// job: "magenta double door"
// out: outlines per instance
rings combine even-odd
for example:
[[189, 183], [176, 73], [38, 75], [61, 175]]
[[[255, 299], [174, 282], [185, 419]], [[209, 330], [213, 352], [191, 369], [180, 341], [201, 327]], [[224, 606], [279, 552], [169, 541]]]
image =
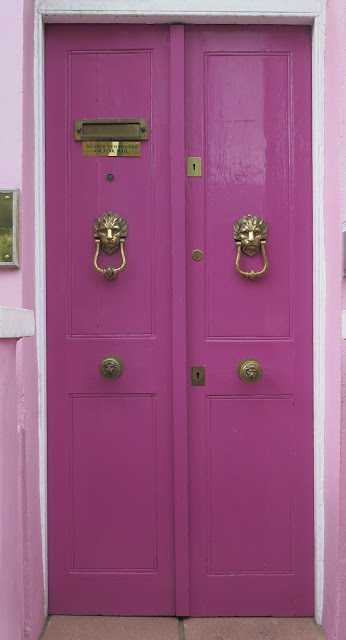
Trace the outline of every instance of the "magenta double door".
[[[56, 614], [227, 616], [247, 615], [313, 615], [313, 428], [312, 405], [312, 250], [310, 30], [304, 27], [69, 25], [47, 26], [46, 73], [48, 454], [49, 528], [49, 609]], [[149, 139], [141, 143], [141, 157], [83, 156], [81, 141], [75, 141], [75, 119], [147, 118]], [[126, 268], [111, 282], [94, 269], [93, 219], [111, 210], [127, 218]], [[246, 214], [256, 214], [266, 219], [269, 270], [253, 282], [235, 271], [234, 221]], [[263, 379], [252, 385], [240, 379], [236, 369], [243, 358], [255, 358], [263, 367]], [[116, 354], [125, 362], [122, 376], [111, 380], [100, 376], [99, 363], [108, 354]], [[184, 157], [201, 158], [201, 177], [185, 177]], [[205, 366], [205, 386], [191, 386], [191, 366]], [[260, 257], [241, 256], [242, 269], [261, 269]], [[119, 266], [121, 256], [100, 254], [99, 267]], [[204, 255], [198, 262], [191, 258], [196, 248]]]

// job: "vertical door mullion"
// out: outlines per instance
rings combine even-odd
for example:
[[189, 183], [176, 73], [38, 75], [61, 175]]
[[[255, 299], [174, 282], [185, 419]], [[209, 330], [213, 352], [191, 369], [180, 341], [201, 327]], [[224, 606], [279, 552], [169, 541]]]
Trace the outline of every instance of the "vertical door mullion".
[[170, 134], [171, 180], [172, 254], [172, 294], [173, 404], [174, 454], [175, 549], [176, 585], [176, 616], [189, 616], [189, 558], [188, 515], [188, 472], [187, 449], [187, 365], [186, 342], [186, 301], [185, 236], [185, 160], [184, 137], [184, 25], [172, 25], [170, 29]]

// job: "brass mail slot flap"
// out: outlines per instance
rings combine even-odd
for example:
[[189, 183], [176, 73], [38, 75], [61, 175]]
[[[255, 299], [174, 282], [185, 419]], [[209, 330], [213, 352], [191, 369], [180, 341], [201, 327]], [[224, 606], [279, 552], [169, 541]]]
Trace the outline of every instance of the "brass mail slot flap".
[[95, 120], [75, 120], [75, 141], [96, 141], [100, 140], [121, 141], [141, 141], [148, 140], [147, 119], [99, 119]]

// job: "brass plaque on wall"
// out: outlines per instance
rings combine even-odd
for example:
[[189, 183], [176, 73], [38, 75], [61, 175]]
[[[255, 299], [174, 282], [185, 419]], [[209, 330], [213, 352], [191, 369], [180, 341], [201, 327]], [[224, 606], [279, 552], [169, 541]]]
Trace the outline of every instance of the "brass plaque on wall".
[[82, 141], [88, 140], [92, 141], [111, 141], [115, 140], [124, 141], [139, 141], [148, 140], [147, 119], [99, 119], [95, 120], [75, 120], [75, 141]]
[[19, 190], [0, 190], [0, 267], [10, 267], [14, 268], [18, 267], [18, 233], [19, 211]]
[[132, 142], [110, 141], [83, 141], [82, 146], [83, 156], [109, 156], [132, 157], [140, 157], [141, 153], [141, 142]]

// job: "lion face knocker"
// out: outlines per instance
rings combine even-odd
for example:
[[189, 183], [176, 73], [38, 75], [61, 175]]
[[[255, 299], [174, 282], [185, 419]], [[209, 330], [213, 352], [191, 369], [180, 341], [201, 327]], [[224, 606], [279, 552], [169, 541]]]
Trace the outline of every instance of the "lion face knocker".
[[264, 220], [255, 215], [248, 214], [236, 221], [233, 231], [235, 241], [241, 243], [241, 248], [244, 253], [249, 256], [255, 255], [260, 249], [261, 241], [267, 239], [267, 226]]
[[[237, 272], [246, 277], [252, 280], [266, 272], [268, 268], [268, 263], [265, 251], [265, 247], [268, 233], [267, 226], [265, 220], [256, 215], [248, 214], [237, 220], [236, 220], [233, 231], [233, 235], [237, 245], [238, 251], [237, 250], [236, 268]], [[252, 270], [249, 272], [245, 272], [241, 270], [239, 264], [241, 251], [251, 257], [255, 255], [261, 248], [264, 264], [264, 268], [259, 272], [255, 272]]]
[[[124, 269], [126, 262], [123, 246], [128, 232], [128, 227], [125, 217], [120, 217], [118, 213], [108, 212], [103, 215], [95, 219], [93, 230], [96, 246], [96, 251], [94, 259], [94, 266], [97, 271], [104, 274], [107, 280], [111, 280], [115, 279], [120, 271]], [[98, 268], [97, 261], [100, 248], [109, 255], [114, 253], [120, 248], [122, 259], [122, 265], [117, 268], [109, 267], [105, 269]]]
[[110, 255], [119, 249], [121, 239], [126, 239], [128, 230], [128, 227], [125, 218], [121, 217], [116, 213], [109, 212], [98, 218], [95, 218], [94, 225], [94, 238], [100, 240], [101, 249]]

